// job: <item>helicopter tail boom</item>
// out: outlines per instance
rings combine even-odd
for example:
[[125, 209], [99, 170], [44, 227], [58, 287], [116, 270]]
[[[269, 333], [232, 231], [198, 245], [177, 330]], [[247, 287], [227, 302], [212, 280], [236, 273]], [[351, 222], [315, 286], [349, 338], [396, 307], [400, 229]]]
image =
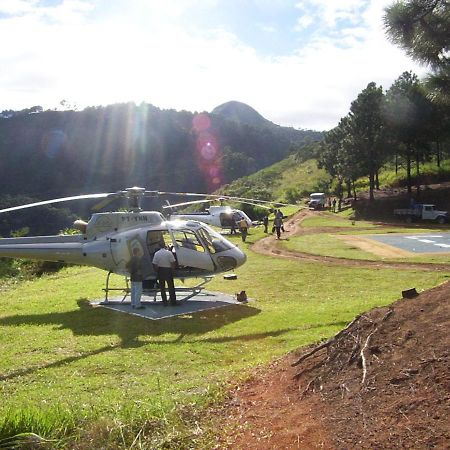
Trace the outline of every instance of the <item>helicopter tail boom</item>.
[[76, 264], [82, 264], [82, 251], [83, 245], [81, 236], [39, 236], [35, 237], [11, 238], [0, 239], [0, 257], [13, 258], [22, 258], [39, 260], [44, 261], [61, 261]]

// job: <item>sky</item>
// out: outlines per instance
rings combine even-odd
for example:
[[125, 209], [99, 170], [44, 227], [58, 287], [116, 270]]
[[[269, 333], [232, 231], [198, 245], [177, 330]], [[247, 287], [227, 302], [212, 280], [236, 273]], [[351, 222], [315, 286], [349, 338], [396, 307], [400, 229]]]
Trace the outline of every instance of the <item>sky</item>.
[[245, 103], [276, 124], [304, 129], [327, 130], [336, 126], [341, 118], [348, 114], [351, 103], [370, 81], [386, 89], [405, 71], [411, 70], [422, 78], [427, 68], [417, 65], [387, 39], [383, 26], [384, 8], [392, 4], [391, 0], [0, 0], [0, 110], [12, 109], [17, 110], [39, 105], [47, 109], [62, 109], [61, 102], [80, 110], [86, 107], [133, 101], [137, 103], [146, 102], [162, 109], [185, 110], [195, 112], [210, 111], [220, 104], [233, 100]]

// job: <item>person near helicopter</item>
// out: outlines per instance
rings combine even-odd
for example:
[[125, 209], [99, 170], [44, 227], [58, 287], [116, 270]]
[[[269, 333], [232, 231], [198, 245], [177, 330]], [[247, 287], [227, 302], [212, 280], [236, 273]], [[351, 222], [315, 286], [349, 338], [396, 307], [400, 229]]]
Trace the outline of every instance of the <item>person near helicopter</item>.
[[142, 256], [139, 248], [135, 246], [132, 250], [132, 254], [131, 258], [127, 264], [127, 268], [130, 272], [131, 290], [131, 307], [134, 309], [141, 309], [145, 308], [141, 303], [141, 299], [143, 287], [142, 260]]
[[248, 234], [248, 226], [247, 222], [243, 217], [238, 223], [239, 228], [241, 235], [242, 241], [245, 242]]
[[241, 218], [238, 214], [234, 213], [233, 214], [231, 218], [231, 227], [230, 234], [236, 234], [236, 229], [239, 228], [239, 223], [241, 219]]
[[264, 229], [264, 233], [268, 234], [268, 229], [269, 219], [267, 215], [265, 217], [264, 215], [263, 221]]
[[168, 304], [166, 292], [165, 288], [167, 283], [167, 285], [169, 292], [170, 304], [173, 306], [177, 305], [176, 300], [176, 296], [174, 284], [174, 270], [176, 266], [176, 261], [173, 253], [164, 246], [162, 244], [159, 250], [154, 254], [152, 262], [154, 270], [155, 270], [161, 292], [162, 301], [165, 306]]

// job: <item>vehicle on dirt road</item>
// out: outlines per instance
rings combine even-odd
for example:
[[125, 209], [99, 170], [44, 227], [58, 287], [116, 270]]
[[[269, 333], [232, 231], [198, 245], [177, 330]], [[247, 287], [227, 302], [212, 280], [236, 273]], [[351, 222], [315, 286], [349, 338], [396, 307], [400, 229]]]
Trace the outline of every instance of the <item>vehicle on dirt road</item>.
[[310, 209], [318, 210], [323, 209], [325, 208], [326, 200], [326, 194], [324, 193], [311, 193], [308, 205]]
[[416, 204], [413, 208], [399, 209], [394, 209], [394, 215], [398, 216], [404, 219], [407, 223], [411, 223], [417, 220], [429, 220], [434, 221], [440, 224], [448, 223], [449, 217], [448, 212], [446, 211], [437, 210], [433, 204]]

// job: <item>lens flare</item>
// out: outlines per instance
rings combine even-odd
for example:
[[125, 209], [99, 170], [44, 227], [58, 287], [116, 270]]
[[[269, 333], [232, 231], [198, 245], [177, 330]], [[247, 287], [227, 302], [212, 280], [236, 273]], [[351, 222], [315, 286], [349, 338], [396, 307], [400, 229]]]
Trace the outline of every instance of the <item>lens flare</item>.
[[222, 156], [219, 142], [212, 126], [211, 119], [206, 113], [202, 113], [195, 116], [192, 121], [192, 128], [196, 136], [197, 164], [203, 174], [209, 190], [216, 190], [222, 184], [221, 167], [221, 160]]
[[209, 117], [206, 113], [201, 113], [194, 116], [192, 125], [195, 131], [200, 132], [205, 131], [209, 129], [211, 125], [211, 121]]

